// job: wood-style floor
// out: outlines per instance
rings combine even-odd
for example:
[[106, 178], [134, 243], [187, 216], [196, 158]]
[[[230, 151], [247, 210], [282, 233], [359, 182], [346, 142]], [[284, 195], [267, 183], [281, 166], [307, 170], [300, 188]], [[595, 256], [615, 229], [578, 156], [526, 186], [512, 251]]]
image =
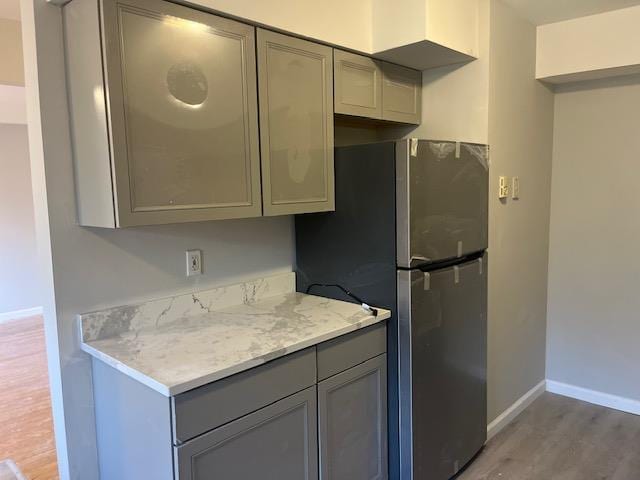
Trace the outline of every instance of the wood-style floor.
[[458, 476], [457, 480], [640, 480], [640, 417], [552, 394], [546, 392], [501, 432], [489, 442], [473, 463]]
[[42, 318], [38, 316], [0, 324], [0, 460], [11, 457], [29, 480], [53, 480], [58, 479], [51, 414], [50, 398]]

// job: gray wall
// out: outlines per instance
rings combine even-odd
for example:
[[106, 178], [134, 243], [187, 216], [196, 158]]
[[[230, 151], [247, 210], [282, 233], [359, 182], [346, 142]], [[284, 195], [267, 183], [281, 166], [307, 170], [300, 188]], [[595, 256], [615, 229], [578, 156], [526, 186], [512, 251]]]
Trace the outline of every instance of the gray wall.
[[[491, 4], [491, 45], [489, 111], [489, 141], [491, 148], [491, 166], [489, 212], [489, 358], [489, 420], [494, 419], [532, 388], [545, 379], [547, 277], [554, 97], [549, 89], [535, 80], [536, 28], [515, 14], [514, 10], [497, 0]], [[497, 198], [499, 175], [521, 177], [521, 199], [502, 202]]]
[[640, 350], [638, 343], [640, 336], [639, 311], [640, 259], [637, 254], [640, 241], [640, 169], [639, 165], [640, 153], [640, 77], [624, 77], [559, 88], [556, 95], [549, 272], [547, 379], [640, 401]]
[[0, 314], [42, 306], [41, 299], [36, 254], [36, 245], [29, 154], [28, 148], [27, 127], [23, 125], [0, 124]]

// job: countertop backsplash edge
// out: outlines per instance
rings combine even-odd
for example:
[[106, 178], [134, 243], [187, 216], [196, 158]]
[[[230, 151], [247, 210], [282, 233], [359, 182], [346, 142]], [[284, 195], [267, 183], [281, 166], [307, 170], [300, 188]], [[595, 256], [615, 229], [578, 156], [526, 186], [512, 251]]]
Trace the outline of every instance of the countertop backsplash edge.
[[229, 285], [224, 285], [203, 291], [177, 295], [129, 305], [114, 307], [78, 315], [78, 324], [80, 340], [86, 342], [104, 339], [134, 330], [157, 327], [184, 317], [197, 315], [237, 305], [254, 303], [270, 297], [295, 292], [295, 272], [287, 272]]

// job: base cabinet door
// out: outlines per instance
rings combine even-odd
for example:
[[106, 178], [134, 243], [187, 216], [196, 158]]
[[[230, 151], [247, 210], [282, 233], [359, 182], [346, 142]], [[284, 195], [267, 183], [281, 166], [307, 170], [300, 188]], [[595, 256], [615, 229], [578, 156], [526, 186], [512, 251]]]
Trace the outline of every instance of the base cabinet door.
[[177, 479], [182, 480], [231, 480], [252, 479], [275, 480], [318, 480], [317, 447], [317, 420], [316, 387], [314, 386], [300, 392], [223, 426], [175, 448]]
[[320, 448], [320, 480], [378, 480], [387, 479], [387, 397], [386, 374], [386, 354], [383, 354], [318, 383], [319, 434]]
[[333, 71], [332, 48], [258, 28], [257, 40], [259, 105], [263, 198], [263, 211], [265, 216], [330, 211], [335, 209], [334, 195], [333, 122]]

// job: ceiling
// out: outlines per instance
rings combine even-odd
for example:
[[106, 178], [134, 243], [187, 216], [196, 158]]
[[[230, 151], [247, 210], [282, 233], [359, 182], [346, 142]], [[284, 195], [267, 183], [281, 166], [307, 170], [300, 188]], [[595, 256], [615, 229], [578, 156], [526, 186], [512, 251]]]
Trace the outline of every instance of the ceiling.
[[3, 18], [15, 20], [20, 20], [20, 0], [0, 0], [0, 18]]
[[[640, 5], [640, 0], [502, 0], [510, 5], [522, 15], [536, 25], [540, 25], [619, 9], [637, 5]], [[20, 0], [0, 0], [0, 18], [6, 18], [20, 20]]]
[[540, 25], [610, 11], [637, 5], [640, 5], [640, 0], [502, 0], [506, 3], [510, 5], [522, 15], [536, 25]]

